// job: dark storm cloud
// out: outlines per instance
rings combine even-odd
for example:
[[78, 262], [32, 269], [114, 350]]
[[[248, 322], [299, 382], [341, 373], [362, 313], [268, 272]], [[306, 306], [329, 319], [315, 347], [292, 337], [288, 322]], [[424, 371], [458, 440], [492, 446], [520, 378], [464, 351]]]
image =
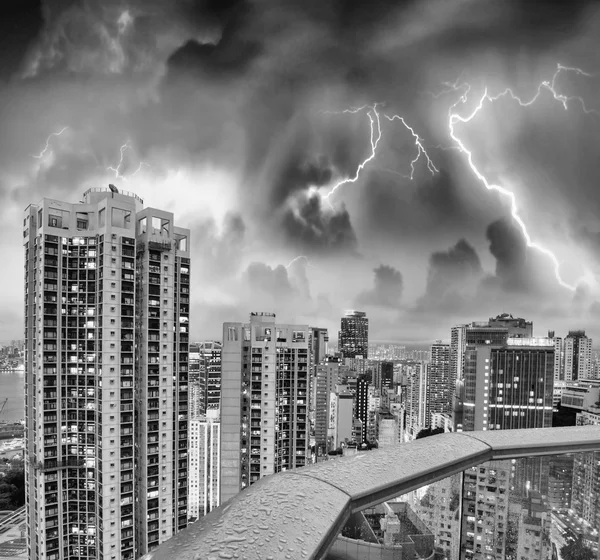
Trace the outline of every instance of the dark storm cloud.
[[18, 71], [21, 65], [23, 54], [41, 30], [43, 22], [40, 1], [30, 0], [20, 0], [16, 1], [3, 2], [0, 8], [0, 81], [8, 79]]
[[60, 74], [109, 75], [130, 75], [141, 72], [155, 72], [157, 64], [162, 62], [188, 39], [201, 39], [207, 42], [216, 41], [228, 16], [238, 3], [226, 1], [221, 8], [214, 2], [190, 2], [186, 0], [176, 0], [166, 3], [161, 0], [105, 0], [98, 2], [87, 0], [47, 0], [42, 3], [43, 27], [33, 48], [26, 58], [24, 75], [30, 77], [42, 77]]
[[483, 285], [487, 288], [497, 288], [506, 293], [518, 293], [529, 294], [541, 300], [545, 296], [559, 289], [552, 264], [549, 258], [532, 248], [528, 248], [524, 236], [515, 221], [509, 218], [504, 218], [491, 223], [486, 230], [486, 236], [489, 242], [489, 251], [496, 260], [495, 276], [486, 278]]
[[327, 157], [323, 156], [318, 156], [312, 160], [306, 154], [298, 153], [290, 153], [290, 160], [283, 162], [283, 168], [275, 182], [272, 203], [277, 207], [283, 203], [290, 195], [298, 191], [303, 191], [312, 186], [317, 187], [324, 186], [330, 182], [333, 174], [332, 169]]
[[490, 244], [489, 248], [496, 261], [496, 279], [500, 282], [500, 286], [507, 291], [524, 291], [531, 288], [533, 280], [530, 276], [527, 247], [522, 234], [517, 228], [513, 222], [506, 219], [502, 219], [494, 222], [489, 225], [486, 232], [486, 236]]
[[287, 210], [282, 217], [281, 226], [291, 245], [312, 253], [334, 253], [343, 252], [357, 253], [357, 239], [352, 227], [349, 214], [343, 205], [340, 210], [328, 210], [323, 208], [320, 197], [313, 195], [302, 199], [297, 210]]
[[391, 308], [395, 308], [399, 306], [402, 295], [403, 287], [403, 280], [401, 272], [391, 266], [383, 264], [373, 270], [374, 274], [374, 285], [372, 289], [364, 291], [357, 296], [356, 300], [357, 306], [371, 306]]
[[[489, 223], [484, 211], [478, 212], [481, 203], [477, 195], [469, 197], [461, 190], [456, 178], [444, 170], [441, 164], [443, 160], [433, 155], [436, 165], [440, 165], [440, 172], [431, 175], [422, 160], [417, 164], [414, 181], [382, 169], [377, 168], [369, 174], [368, 187], [361, 195], [362, 220], [372, 233], [380, 238], [395, 239], [399, 236], [412, 236], [415, 231], [422, 231], [422, 237], [433, 239], [440, 237], [445, 240], [449, 236], [470, 233], [477, 234]], [[482, 195], [490, 198], [488, 192]], [[409, 160], [415, 156], [410, 154]]]
[[[274, 244], [312, 254], [357, 253], [360, 218], [366, 223], [365, 236], [380, 235], [426, 255], [432, 250], [431, 236], [482, 238], [487, 224], [499, 214], [478, 211], [482, 205], [493, 206], [497, 200], [464, 176], [464, 160], [441, 154], [432, 154], [441, 173], [431, 179], [421, 162], [414, 181], [380, 181], [376, 164], [405, 173], [415, 151], [409, 137], [395, 137], [387, 124], [379, 156], [351, 189], [341, 189], [334, 199], [335, 212], [310, 192], [311, 188], [352, 175], [369, 150], [368, 121], [365, 115], [324, 116], [321, 112], [385, 100], [406, 116], [428, 145], [448, 142], [445, 125], [446, 105], [440, 122], [423, 94], [466, 69], [479, 78], [493, 75], [498, 81], [551, 59], [567, 40], [578, 35], [589, 2], [494, 2], [435, 0], [404, 1], [304, 0], [275, 2], [119, 0], [65, 2], [47, 0], [43, 29], [23, 68], [30, 77], [11, 93], [11, 103], [0, 103], [0, 168], [14, 171], [13, 154], [26, 154], [18, 160], [28, 167], [50, 131], [69, 123], [75, 134], [29, 178], [15, 172], [0, 180], [16, 193], [15, 185], [28, 184], [27, 198], [58, 193], [68, 200], [78, 199], [65, 193], [85, 181], [84, 146], [97, 157], [89, 160], [89, 176], [103, 185], [105, 167], [116, 163], [119, 145], [130, 139], [136, 158], [126, 169], [134, 169], [142, 158], [152, 163], [152, 180], [170, 170], [208, 164], [220, 169], [241, 169], [233, 199], [245, 218], [218, 224], [212, 219], [193, 225], [194, 272], [218, 287], [224, 275], [235, 276], [249, 238], [260, 230], [267, 263]], [[512, 234], [497, 226], [489, 238], [497, 264], [497, 276], [481, 285], [482, 267], [473, 248], [466, 241], [432, 257], [422, 308], [465, 301], [479, 289], [494, 294], [533, 288], [528, 279], [551, 275], [545, 260], [532, 268]], [[263, 284], [289, 294], [285, 280], [297, 292], [292, 272], [257, 264], [244, 277], [258, 292]], [[212, 323], [231, 318], [218, 315], [232, 310], [226, 302], [209, 316]], [[199, 182], [193, 187], [220, 195], [219, 186]], [[354, 211], [352, 193], [365, 193], [365, 203]], [[27, 44], [27, 32], [12, 42]], [[325, 312], [337, 314], [337, 300]], [[410, 270], [403, 270], [408, 290]]]
[[434, 252], [430, 257], [425, 293], [418, 302], [418, 308], [446, 310], [450, 308], [456, 310], [460, 309], [468, 299], [472, 299], [483, 275], [483, 271], [479, 257], [473, 247], [466, 240], [461, 239], [452, 247], [446, 251]]

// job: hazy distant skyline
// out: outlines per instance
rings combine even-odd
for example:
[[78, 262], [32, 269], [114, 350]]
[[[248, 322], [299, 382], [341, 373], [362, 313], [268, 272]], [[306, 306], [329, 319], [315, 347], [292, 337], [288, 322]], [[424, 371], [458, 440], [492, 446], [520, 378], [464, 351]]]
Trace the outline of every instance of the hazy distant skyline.
[[[592, 338], [600, 338], [600, 237], [598, 181], [600, 177], [600, 11], [595, 2], [481, 2], [477, 0], [359, 1], [355, 0], [215, 1], [106, 0], [102, 1], [17, 2], [0, 8], [0, 31], [4, 39], [0, 60], [0, 251], [5, 269], [0, 281], [0, 339], [23, 337], [23, 209], [45, 197], [77, 202], [87, 188], [114, 185], [142, 196], [146, 205], [175, 211], [177, 224], [192, 229], [192, 339], [220, 339], [222, 321], [245, 321], [250, 311], [274, 311], [281, 320], [327, 327], [335, 340], [343, 312], [351, 307], [368, 312], [371, 339], [419, 344], [449, 337], [450, 326], [507, 313], [534, 321], [535, 335], [544, 336], [550, 328], [565, 337], [569, 329], [585, 329]], [[506, 197], [487, 190], [469, 168], [466, 155], [458, 151], [448, 128], [448, 110], [466, 92], [465, 83], [471, 86], [466, 103], [455, 110], [464, 118], [474, 111], [485, 90], [494, 96], [510, 86], [523, 99], [532, 99], [542, 81], [552, 82], [559, 99], [544, 89], [535, 104], [525, 108], [507, 97], [484, 105], [473, 121], [455, 127], [485, 178], [515, 192], [519, 212], [533, 240], [555, 253], [563, 280], [578, 287], [574, 292], [557, 284], [552, 260], [527, 246]], [[370, 122], [366, 109], [353, 114], [335, 112], [377, 103], [382, 129], [375, 157], [364, 166], [356, 182], [344, 185], [326, 200], [322, 197], [340, 180], [354, 176], [371, 151]], [[401, 114], [415, 131], [432, 164], [421, 154], [411, 177], [411, 163], [420, 153], [414, 137], [402, 123], [384, 117]], [[587, 72], [565, 71], [555, 74], [558, 63]]]

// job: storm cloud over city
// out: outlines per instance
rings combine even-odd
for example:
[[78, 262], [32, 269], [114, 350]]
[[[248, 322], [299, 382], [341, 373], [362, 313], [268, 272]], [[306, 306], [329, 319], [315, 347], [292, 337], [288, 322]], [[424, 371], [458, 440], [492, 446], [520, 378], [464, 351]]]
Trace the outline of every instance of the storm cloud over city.
[[600, 12], [596, 2], [426, 0], [394, 2], [342, 0], [222, 1], [105, 0], [101, 2], [54, 0], [40, 3], [10, 2], [0, 16], [0, 247], [5, 271], [0, 280], [1, 340], [22, 335], [23, 283], [22, 212], [44, 197], [77, 202], [88, 188], [114, 185], [143, 197], [146, 205], [175, 212], [179, 225], [192, 230], [192, 338], [219, 338], [224, 321], [242, 320], [251, 311], [273, 311], [284, 322], [318, 324], [336, 333], [343, 309], [364, 308], [371, 320], [371, 340], [424, 342], [447, 337], [448, 325], [507, 312], [533, 320], [537, 330], [581, 328], [597, 339], [600, 314], [600, 197], [598, 193], [600, 128]]

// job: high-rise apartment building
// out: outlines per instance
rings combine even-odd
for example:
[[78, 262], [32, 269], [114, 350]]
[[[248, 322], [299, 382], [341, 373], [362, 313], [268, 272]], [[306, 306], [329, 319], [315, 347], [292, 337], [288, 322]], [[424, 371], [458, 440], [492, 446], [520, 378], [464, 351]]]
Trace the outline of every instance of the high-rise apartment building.
[[361, 357], [366, 360], [368, 357], [368, 319], [365, 312], [357, 311], [349, 311], [341, 319], [341, 329], [339, 335], [339, 350], [344, 358], [352, 358]]
[[221, 379], [221, 356], [222, 346], [220, 342], [208, 341], [206, 342], [198, 342], [190, 344], [189, 380], [190, 390], [190, 412], [194, 417], [206, 415], [208, 410], [218, 411], [220, 407]]
[[206, 413], [206, 400], [207, 382], [206, 377], [201, 369], [202, 363], [200, 352], [200, 348], [198, 343], [189, 343], [189, 349], [188, 366], [189, 396], [188, 401], [190, 420], [195, 420], [203, 417]]
[[428, 362], [415, 362], [406, 366], [407, 374], [406, 417], [406, 434], [409, 439], [414, 439], [420, 430], [426, 427], [429, 418], [428, 383]]
[[[452, 403], [455, 387], [455, 379], [453, 383], [450, 374], [450, 345], [442, 343], [438, 341], [430, 347], [431, 356], [428, 368], [428, 388], [429, 414], [434, 413], [450, 413], [452, 409]], [[427, 426], [430, 425], [431, 420], [428, 416], [427, 421]]]
[[451, 332], [449, 354], [449, 382], [453, 394], [455, 389], [457, 380], [461, 379], [463, 374], [463, 361], [466, 342], [466, 333], [467, 325], [458, 325], [451, 328]]
[[220, 504], [220, 402], [221, 380], [221, 356], [222, 346], [220, 342], [210, 341], [190, 344], [190, 360], [189, 389], [190, 413], [188, 445], [188, 518], [193, 521], [205, 515]]
[[311, 337], [310, 336], [311, 353], [311, 362], [315, 365], [320, 364], [324, 360], [328, 353], [328, 345], [329, 339], [328, 330], [325, 328], [318, 328], [314, 327], [310, 329]]
[[374, 384], [378, 391], [381, 392], [386, 389], [393, 389], [394, 385], [394, 366], [393, 362], [389, 361], [381, 361], [378, 367], [374, 370], [375, 375], [374, 380]]
[[330, 451], [332, 446], [328, 440], [328, 434], [331, 411], [331, 395], [335, 390], [335, 386], [338, 382], [339, 368], [340, 364], [337, 358], [330, 357], [317, 367], [315, 399], [315, 443], [317, 450], [317, 456], [323, 455]]
[[[467, 346], [473, 347], [478, 345], [483, 347], [490, 346], [502, 346], [508, 338], [533, 338], [533, 323], [521, 318], [514, 318], [508, 314], [503, 314], [484, 322], [475, 322], [465, 325], [460, 325], [452, 328], [449, 356], [451, 377], [455, 376], [453, 402], [453, 422], [455, 430], [462, 431], [463, 421], [462, 417], [463, 413], [468, 417], [472, 414], [471, 405], [464, 407], [459, 397], [465, 390], [465, 374], [467, 350]], [[471, 370], [475, 367], [471, 364]]]
[[[600, 452], [575, 453], [573, 462], [572, 495], [571, 508], [576, 515], [594, 528], [600, 527], [600, 504], [597, 499], [597, 494], [600, 487]], [[583, 411], [577, 414], [576, 425], [600, 425], [600, 414], [596, 409], [592, 411]]]
[[111, 560], [136, 558], [162, 543], [187, 525], [187, 455], [189, 296], [190, 282], [189, 231], [175, 226], [172, 213], [144, 207], [141, 198], [112, 187], [108, 189], [89, 189], [77, 204], [48, 199], [26, 208], [24, 224], [25, 268], [26, 407], [26, 446], [27, 538], [30, 559], [93, 558]]
[[221, 502], [225, 502], [240, 491], [266, 475], [303, 466], [307, 463], [309, 437], [308, 430], [309, 333], [307, 325], [277, 325], [274, 313], [251, 313], [250, 323], [223, 323], [221, 406]]
[[202, 419], [195, 419], [190, 421], [189, 438], [189, 479], [188, 516], [191, 521], [205, 515], [220, 505], [220, 424], [218, 420], [216, 409], [212, 409], [208, 416]]
[[340, 448], [343, 444], [347, 444], [353, 442], [355, 433], [353, 409], [354, 407], [354, 395], [347, 391], [343, 391], [336, 392], [336, 397], [331, 401], [335, 403], [335, 419], [333, 431], [333, 445], [334, 449]]
[[464, 361], [464, 375], [460, 393], [456, 396], [461, 403], [462, 419], [455, 418], [455, 428], [459, 431], [550, 427], [552, 422], [552, 411], [554, 364], [554, 345], [552, 340], [543, 338], [524, 339], [508, 338], [504, 344], [467, 344]]
[[564, 353], [563, 338], [555, 336], [555, 331], [548, 331], [548, 338], [552, 340], [554, 344], [555, 350], [555, 358], [554, 377], [555, 383], [564, 380]]
[[592, 340], [586, 336], [585, 331], [570, 331], [564, 341], [564, 378], [567, 382], [592, 378]]
[[[464, 357], [463, 378], [457, 385], [457, 401], [459, 405], [455, 410], [455, 429], [462, 431], [551, 427], [552, 422], [554, 367], [554, 342], [549, 338], [501, 338], [501, 334], [495, 327], [490, 335], [494, 337], [493, 342], [478, 333], [477, 344], [467, 342]], [[485, 463], [465, 472], [462, 506], [461, 554], [468, 558], [504, 560], [509, 554], [508, 550], [514, 543], [508, 538], [509, 530], [508, 518], [509, 502], [514, 494], [515, 504], [531, 490], [548, 489], [548, 463], [539, 458], [520, 460], [513, 466], [510, 461], [496, 461]]]
[[368, 423], [369, 383], [364, 379], [359, 379], [357, 382], [355, 398], [355, 405], [354, 414], [355, 418], [360, 419], [363, 428], [362, 433], [362, 441], [357, 443], [366, 443], [368, 435]]

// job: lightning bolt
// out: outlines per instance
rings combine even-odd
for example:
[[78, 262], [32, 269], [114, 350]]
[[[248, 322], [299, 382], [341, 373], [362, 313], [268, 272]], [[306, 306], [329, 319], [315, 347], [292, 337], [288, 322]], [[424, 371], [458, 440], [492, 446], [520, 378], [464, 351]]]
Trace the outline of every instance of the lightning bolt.
[[[380, 104], [376, 103], [375, 104], [333, 112], [327, 111], [324, 113], [335, 114], [355, 114], [367, 109], [367, 114], [370, 124], [370, 138], [371, 150], [369, 156], [358, 165], [355, 175], [343, 179], [336, 183], [322, 198], [328, 202], [331, 208], [330, 197], [334, 194], [337, 189], [348, 183], [355, 183], [359, 178], [361, 173], [368, 163], [375, 159], [379, 143], [382, 137], [381, 116], [377, 109]], [[384, 168], [382, 170], [398, 174], [413, 181], [416, 168], [415, 166], [422, 156], [425, 158], [427, 167], [431, 174], [439, 172], [433, 162], [430, 158], [423, 144], [423, 141], [415, 131], [406, 121], [403, 116], [397, 115], [388, 116], [384, 114], [383, 116], [391, 122], [396, 120], [400, 122], [408, 132], [412, 135], [417, 152], [415, 157], [411, 160], [410, 165], [411, 170], [410, 175], [407, 176], [395, 171]]]
[[47, 137], [46, 141], [45, 146], [41, 152], [37, 155], [33, 155], [32, 157], [38, 159], [42, 159], [48, 151], [50, 148], [50, 142], [52, 138], [53, 137], [57, 137], [63, 134], [63, 133], [70, 127], [66, 126], [61, 129], [61, 130], [57, 132], [53, 132]]
[[131, 174], [131, 178], [135, 177], [140, 170], [141, 170], [143, 166], [146, 166], [151, 169], [151, 166], [147, 163], [143, 161], [141, 161], [138, 166], [138, 167], [135, 172]]
[[291, 260], [285, 267], [287, 270], [293, 264], [298, 261], [303, 259], [306, 260], [307, 265], [316, 268], [315, 266], [311, 264], [307, 256], [301, 255], [300, 255]]
[[417, 154], [410, 164], [411, 169], [410, 180], [414, 180], [415, 165], [423, 155], [427, 162], [427, 167], [432, 175], [439, 171], [435, 166], [429, 156], [422, 143], [422, 139], [418, 135], [411, 126], [408, 125], [403, 117], [398, 115], [389, 116], [385, 115], [389, 121], [399, 120], [408, 131], [410, 132], [414, 139], [417, 150]]
[[536, 250], [550, 259], [553, 264], [556, 279], [561, 286], [574, 292], [577, 287], [564, 281], [560, 273], [560, 264], [555, 254], [549, 249], [533, 241], [525, 223], [519, 214], [518, 207], [515, 194], [504, 186], [490, 183], [477, 167], [473, 160], [473, 155], [456, 133], [455, 125], [470, 123], [482, 109], [486, 101], [492, 103], [504, 97], [509, 97], [523, 107], [529, 107], [537, 101], [544, 90], [550, 92], [554, 99], [560, 103], [566, 111], [569, 103], [574, 101], [580, 104], [585, 114], [593, 114], [600, 117], [600, 113], [593, 109], [588, 109], [583, 99], [577, 96], [569, 96], [559, 93], [556, 89], [556, 81], [561, 72], [572, 72], [587, 77], [591, 77], [591, 75], [578, 68], [568, 67], [558, 64], [551, 80], [543, 81], [539, 85], [534, 96], [529, 101], [524, 101], [508, 87], [497, 95], [490, 95], [486, 87], [474, 110], [466, 116], [462, 116], [456, 112], [457, 106], [466, 104], [471, 88], [469, 84], [457, 85], [455, 91], [464, 90], [464, 92], [456, 102], [450, 107], [448, 125], [450, 136], [455, 143], [458, 150], [466, 156], [467, 162], [472, 172], [487, 190], [498, 192], [510, 200], [511, 216], [519, 227], [528, 247]]
[[367, 158], [359, 164], [354, 176], [343, 179], [334, 185], [323, 197], [331, 206], [330, 197], [334, 194], [336, 190], [346, 184], [356, 182], [365, 166], [376, 157], [376, 153], [377, 147], [382, 136], [380, 116], [377, 110], [377, 102], [371, 106], [367, 105], [357, 108], [353, 108], [335, 112], [325, 112], [331, 114], [355, 114], [367, 109], [367, 113], [370, 123], [370, 136], [371, 152]]
[[111, 166], [107, 167], [107, 170], [115, 172], [115, 178], [120, 179], [118, 178], [125, 179], [125, 177], [120, 174], [120, 169], [123, 163], [124, 155], [125, 151], [130, 148], [128, 141], [120, 147], [120, 158], [116, 168]]
[[106, 169], [115, 173], [115, 179], [121, 179], [127, 181], [136, 176], [141, 170], [143, 166], [151, 167], [149, 164], [143, 161], [140, 162], [137, 169], [128, 177], [121, 174], [121, 168], [123, 164], [124, 158], [124, 154], [127, 149], [132, 149], [128, 142], [127, 142], [121, 146], [119, 151], [120, 155], [119, 161], [116, 167], [110, 166]]

